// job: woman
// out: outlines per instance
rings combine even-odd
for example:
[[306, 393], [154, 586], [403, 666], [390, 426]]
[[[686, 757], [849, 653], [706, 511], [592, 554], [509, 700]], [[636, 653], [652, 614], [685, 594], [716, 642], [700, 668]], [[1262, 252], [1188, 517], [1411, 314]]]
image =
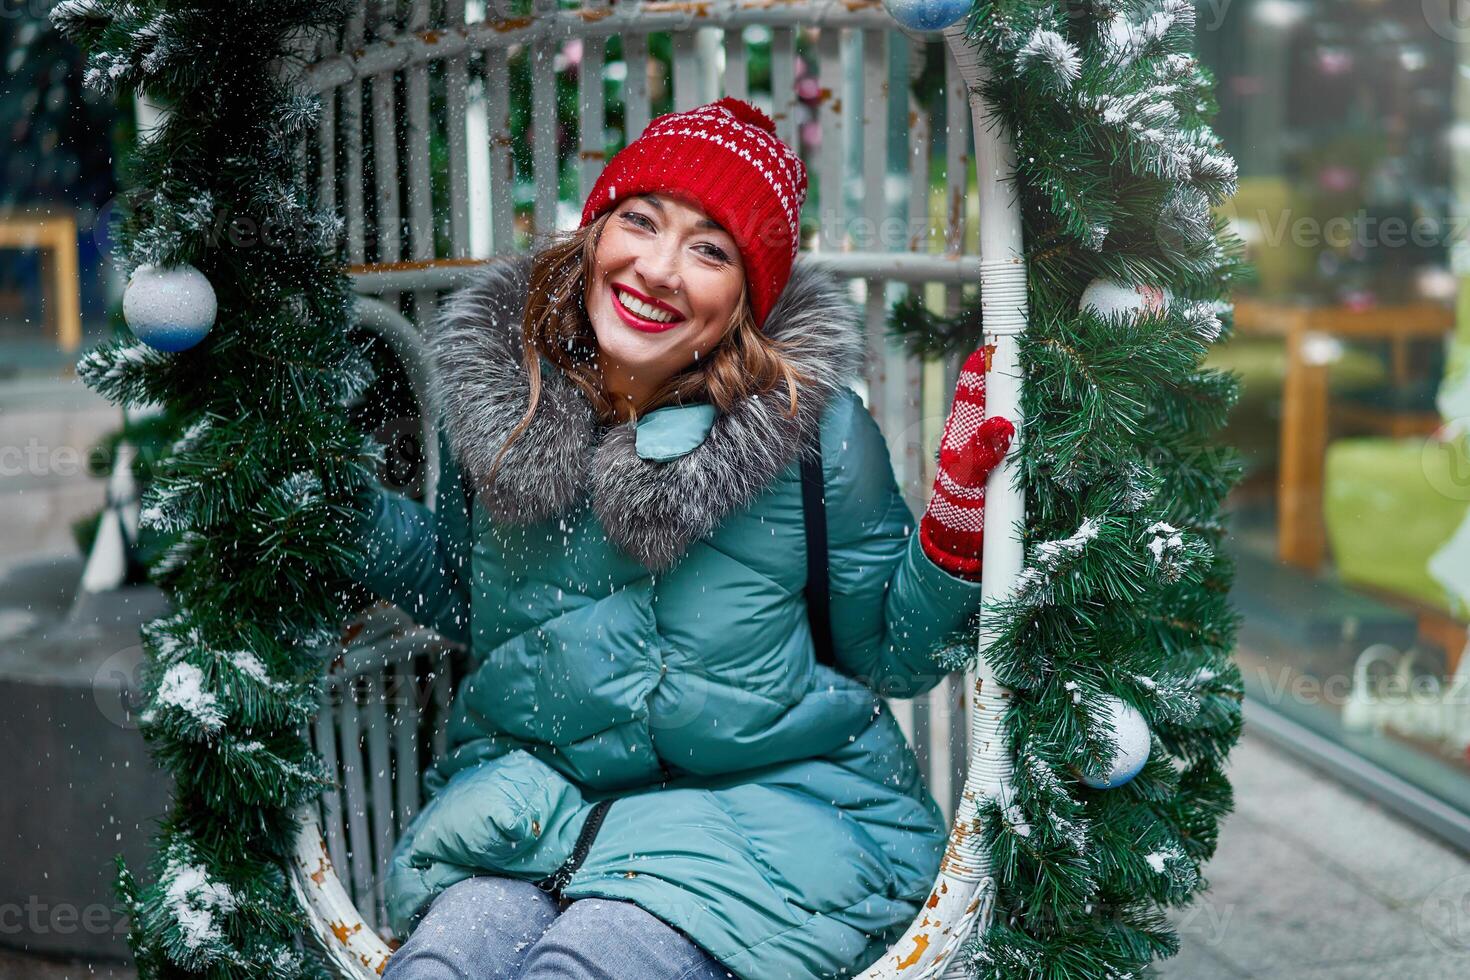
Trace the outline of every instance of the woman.
[[[876, 958], [916, 914], [939, 865], [946, 830], [900, 731], [878, 695], [914, 696], [943, 677], [929, 655], [978, 611], [983, 480], [1009, 446], [1010, 423], [983, 417], [983, 353], [969, 360], [942, 440], [935, 494], [916, 535], [879, 430], [851, 387], [864, 357], [862, 326], [836, 279], [794, 259], [806, 171], [758, 109], [731, 98], [659, 118], [608, 164], [587, 200], [579, 230], [535, 255], [495, 264], [447, 303], [431, 341], [442, 384], [443, 467], [435, 512], [376, 487], [366, 521], [364, 582], [446, 636], [466, 642], [474, 659], [448, 719], [448, 753], [424, 777], [430, 798], [396, 846], [385, 894], [393, 929], [410, 937], [389, 962], [387, 980], [468, 977], [770, 980], [852, 974]], [[829, 541], [831, 630], [838, 671], [816, 663], [803, 591], [806, 571], [798, 453], [819, 426]]]

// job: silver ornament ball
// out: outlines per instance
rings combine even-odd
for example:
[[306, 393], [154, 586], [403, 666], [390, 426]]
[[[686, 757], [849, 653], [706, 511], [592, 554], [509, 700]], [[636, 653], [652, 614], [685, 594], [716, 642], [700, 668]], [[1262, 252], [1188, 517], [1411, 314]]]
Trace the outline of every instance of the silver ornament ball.
[[1167, 289], [1145, 285], [1130, 286], [1104, 279], [1095, 279], [1084, 289], [1078, 308], [1106, 317], [1113, 317], [1124, 313], [1134, 315], [1144, 312], [1157, 313], [1167, 308], [1172, 302], [1172, 296]]
[[148, 263], [137, 267], [130, 278], [123, 299], [123, 314], [128, 327], [140, 341], [160, 351], [175, 352], [186, 350], [198, 344], [213, 326], [217, 313], [216, 295], [207, 277], [191, 264], [163, 268]]
[[1119, 698], [1108, 695], [1103, 708], [1103, 721], [1108, 727], [1117, 750], [1106, 772], [1082, 772], [1081, 779], [1084, 784], [1095, 789], [1111, 789], [1125, 784], [1133, 779], [1141, 770], [1149, 757], [1151, 746], [1151, 733], [1146, 721], [1136, 709]]

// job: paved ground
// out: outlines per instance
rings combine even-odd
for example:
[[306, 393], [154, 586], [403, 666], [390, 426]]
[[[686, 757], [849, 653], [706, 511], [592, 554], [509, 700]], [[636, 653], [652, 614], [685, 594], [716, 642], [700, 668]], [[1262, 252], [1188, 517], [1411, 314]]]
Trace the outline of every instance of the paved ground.
[[[1470, 861], [1254, 737], [1247, 735], [1232, 757], [1238, 807], [1224, 827], [1220, 849], [1209, 870], [1212, 889], [1194, 909], [1177, 917], [1184, 947], [1179, 956], [1160, 965], [1159, 976], [1182, 980], [1221, 980], [1250, 977], [1289, 980], [1349, 980], [1390, 977], [1415, 980], [1470, 977]], [[0, 980], [134, 980], [134, 972], [114, 965], [43, 961], [0, 951]], [[0, 942], [14, 944], [14, 937], [0, 936]]]
[[104, 503], [104, 482], [88, 475], [86, 467], [89, 454], [100, 437], [121, 427], [121, 412], [75, 379], [35, 378], [0, 380], [0, 543], [4, 557], [76, 551], [70, 525], [75, 519], [96, 512]]
[[1207, 871], [1212, 888], [1195, 908], [1177, 917], [1183, 945], [1180, 955], [1160, 966], [1161, 976], [1186, 980], [1220, 980], [1251, 977], [1311, 980], [1397, 977], [1412, 980], [1470, 976], [1470, 858], [1438, 843], [1379, 807], [1293, 760], [1262, 740], [1247, 735], [1231, 758], [1237, 805], [1224, 827], [1219, 851]]

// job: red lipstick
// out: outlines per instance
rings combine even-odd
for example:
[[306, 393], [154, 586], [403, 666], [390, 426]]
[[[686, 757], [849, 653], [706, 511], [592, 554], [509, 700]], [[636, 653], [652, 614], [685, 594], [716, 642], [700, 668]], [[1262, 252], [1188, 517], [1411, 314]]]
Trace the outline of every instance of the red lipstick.
[[[609, 287], [614, 308], [620, 317], [631, 327], [640, 331], [654, 333], [663, 331], [679, 325], [685, 319], [684, 315], [666, 304], [646, 296], [621, 284]], [[660, 322], [643, 318], [626, 307], [622, 302], [618, 294], [619, 289], [625, 290], [636, 298], [668, 313], [679, 318], [669, 322]]]

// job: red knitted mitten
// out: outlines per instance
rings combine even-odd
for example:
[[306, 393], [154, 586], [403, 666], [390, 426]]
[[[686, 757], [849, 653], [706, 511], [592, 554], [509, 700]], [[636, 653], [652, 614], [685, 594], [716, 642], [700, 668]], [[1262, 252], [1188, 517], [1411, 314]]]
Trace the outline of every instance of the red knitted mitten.
[[941, 440], [938, 466], [933, 491], [919, 528], [921, 546], [933, 562], [956, 576], [976, 580], [981, 577], [985, 483], [992, 470], [1003, 460], [1015, 432], [1012, 422], [1000, 417], [985, 418], [985, 385], [993, 347], [982, 347], [973, 352], [962, 366], [953, 403]]

